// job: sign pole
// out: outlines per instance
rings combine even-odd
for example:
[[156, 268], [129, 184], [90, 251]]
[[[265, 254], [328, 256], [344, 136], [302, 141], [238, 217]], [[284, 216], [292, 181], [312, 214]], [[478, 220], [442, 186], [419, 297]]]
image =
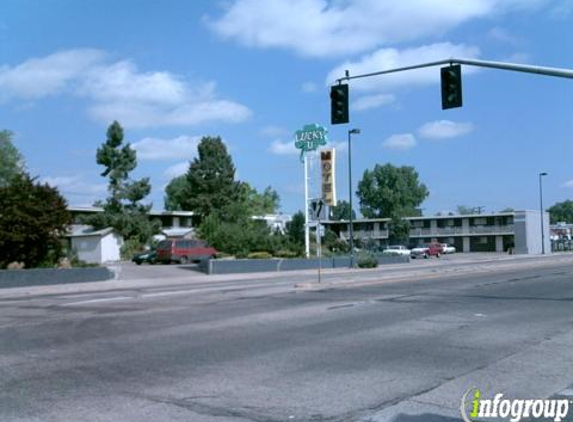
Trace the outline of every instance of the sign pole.
[[317, 252], [319, 260], [318, 273], [318, 283], [321, 283], [321, 272], [322, 260], [321, 239], [321, 223], [320, 216], [319, 214], [317, 221], [316, 233], [317, 237], [317, 244], [318, 252]]
[[301, 153], [300, 158], [304, 165], [305, 191], [305, 254], [308, 259], [310, 256], [310, 238], [309, 215], [309, 167], [307, 153], [311, 151], [315, 151], [322, 145], [326, 145], [328, 131], [323, 127], [315, 123], [316, 124], [308, 124], [303, 127], [303, 129], [295, 132], [295, 148], [300, 149]]
[[306, 258], [310, 258], [310, 244], [309, 221], [309, 198], [308, 175], [308, 159], [307, 154], [304, 154], [304, 168], [305, 190], [305, 208], [304, 206], [305, 212], [305, 252]]

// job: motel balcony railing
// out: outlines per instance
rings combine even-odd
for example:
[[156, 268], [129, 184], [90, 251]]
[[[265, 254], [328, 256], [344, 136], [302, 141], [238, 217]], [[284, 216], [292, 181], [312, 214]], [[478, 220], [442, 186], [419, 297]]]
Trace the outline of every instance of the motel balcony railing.
[[418, 228], [410, 229], [410, 237], [419, 237], [442, 236], [469, 235], [477, 235], [482, 234], [486, 235], [491, 234], [495, 235], [514, 234], [514, 224], [508, 225], [477, 226], [462, 227], [458, 226], [452, 227]]
[[[363, 239], [367, 238], [378, 239], [387, 239], [389, 236], [389, 230], [353, 230], [353, 239]], [[341, 231], [340, 234], [342, 239], [344, 240], [349, 238], [349, 231]]]

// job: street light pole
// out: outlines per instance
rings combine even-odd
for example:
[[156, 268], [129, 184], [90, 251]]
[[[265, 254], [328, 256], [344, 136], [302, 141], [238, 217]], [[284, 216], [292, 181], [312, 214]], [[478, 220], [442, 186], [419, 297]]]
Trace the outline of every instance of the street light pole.
[[540, 206], [540, 214], [541, 230], [542, 250], [542, 254], [545, 254], [545, 245], [544, 222], [543, 201], [542, 179], [542, 177], [547, 175], [549, 173], [543, 172], [539, 174], [539, 184]]
[[352, 196], [353, 198], [352, 189], [352, 183], [351, 150], [351, 134], [360, 134], [360, 129], [355, 128], [348, 131], [348, 160], [349, 178], [349, 205], [350, 209], [349, 222], [349, 235], [350, 257], [350, 267], [352, 268], [354, 265], [354, 255], [353, 232], [353, 217], [352, 215], [353, 211]]

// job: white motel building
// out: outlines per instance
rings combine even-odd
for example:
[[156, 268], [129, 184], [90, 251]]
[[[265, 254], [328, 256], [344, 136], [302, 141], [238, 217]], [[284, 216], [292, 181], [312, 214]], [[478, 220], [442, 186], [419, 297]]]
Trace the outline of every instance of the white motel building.
[[[455, 246], [458, 252], [507, 252], [510, 247], [517, 254], [538, 254], [542, 253], [541, 238], [541, 211], [528, 210], [486, 214], [434, 216], [430, 217], [412, 217], [406, 218], [411, 224], [409, 245], [414, 246], [419, 244], [432, 242], [447, 243]], [[388, 226], [390, 219], [384, 218], [353, 219], [353, 238], [364, 243], [373, 241], [380, 246], [388, 245], [389, 233]], [[323, 223], [343, 240], [347, 240], [349, 236], [349, 221], [324, 221]], [[549, 213], [544, 212], [543, 219], [543, 228], [546, 253], [551, 251], [550, 238]]]

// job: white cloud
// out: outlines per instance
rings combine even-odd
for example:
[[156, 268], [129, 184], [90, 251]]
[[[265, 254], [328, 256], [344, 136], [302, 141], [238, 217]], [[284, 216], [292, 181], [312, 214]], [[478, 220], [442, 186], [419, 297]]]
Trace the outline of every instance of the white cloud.
[[164, 171], [164, 175], [169, 178], [172, 179], [179, 176], [186, 174], [189, 168], [189, 161], [185, 161], [176, 164], [169, 167]]
[[356, 111], [362, 111], [378, 107], [389, 104], [395, 101], [395, 96], [391, 94], [377, 94], [375, 95], [369, 95], [360, 97], [355, 101], [351, 104], [351, 110]]
[[569, 188], [573, 188], [573, 180], [570, 180], [566, 182], [561, 186], [564, 187]]
[[137, 158], [143, 160], [166, 160], [187, 158], [190, 159], [195, 156], [197, 152], [197, 148], [200, 138], [197, 137], [182, 136], [172, 139], [145, 138], [131, 145], [137, 152]]
[[467, 134], [474, 130], [474, 125], [468, 122], [458, 123], [446, 120], [441, 120], [424, 124], [419, 130], [419, 136], [423, 138], [436, 139], [441, 139], [452, 138], [462, 136]]
[[92, 69], [83, 76], [82, 86], [78, 89], [80, 93], [103, 102], [114, 101], [125, 101], [148, 102], [163, 104], [179, 104], [185, 100], [187, 88], [185, 83], [180, 78], [167, 72], [159, 72], [141, 73], [132, 62], [125, 60], [106, 66], [99, 66]]
[[289, 132], [286, 128], [278, 126], [269, 125], [262, 128], [259, 132], [262, 136], [274, 137], [278, 137], [283, 136], [289, 134]]
[[348, 149], [348, 145], [347, 141], [335, 141], [331, 142], [328, 142], [325, 148], [332, 148], [336, 149], [337, 153], [346, 153]]
[[395, 150], [407, 150], [412, 148], [417, 145], [417, 141], [415, 137], [409, 133], [404, 134], [396, 134], [391, 136], [384, 141], [383, 140], [382, 146], [385, 148]]
[[300, 154], [300, 151], [295, 148], [293, 141], [283, 142], [279, 139], [275, 139], [271, 144], [268, 150], [271, 153], [277, 155], [295, 155]]
[[[327, 86], [332, 84], [335, 80], [344, 76], [345, 70], [349, 70], [351, 76], [408, 66], [452, 58], [477, 58], [480, 53], [477, 47], [460, 44], [454, 44], [446, 42], [428, 45], [402, 50], [392, 48], [380, 49], [356, 62], [346, 62], [331, 71], [328, 75], [326, 81]], [[441, 72], [435, 67], [421, 69], [353, 80], [351, 88], [357, 91], [380, 91], [384, 92], [414, 85], [425, 85], [439, 82]], [[476, 72], [475, 68], [467, 66], [463, 69], [464, 75]]]
[[237, 0], [232, 2], [221, 17], [207, 19], [208, 25], [224, 39], [231, 39], [249, 47], [290, 49], [303, 56], [318, 57], [342, 56], [364, 52], [385, 45], [414, 41], [431, 36], [438, 36], [471, 20], [527, 9], [533, 9], [546, 4], [551, 4], [551, 0], [467, 0], [455, 2], [448, 0], [402, 0], [361, 0], [347, 1], [301, 0], [279, 1]]
[[70, 84], [77, 82], [78, 77], [100, 63], [106, 56], [104, 51], [92, 49], [72, 49], [74, 50], [61, 51], [42, 58], [32, 58], [14, 67], [0, 66], [0, 90], [4, 98], [16, 97], [26, 99], [35, 99], [58, 94], [73, 88]]
[[501, 27], [497, 26], [489, 30], [488, 36], [493, 39], [500, 42], [509, 44], [513, 46], [520, 44], [520, 42], [518, 38], [510, 33], [505, 29]]
[[53, 187], [57, 187], [61, 194], [65, 196], [70, 204], [75, 205], [92, 205], [97, 199], [103, 199], [106, 195], [107, 189], [107, 185], [102, 183], [92, 183], [88, 182], [81, 176], [55, 176], [51, 177], [47, 176], [40, 179], [42, 183], [46, 183]]
[[0, 67], [0, 99], [10, 99], [14, 98], [33, 99], [56, 95], [72, 95], [88, 99], [88, 112], [91, 117], [104, 123], [108, 123], [113, 120], [118, 120], [126, 127], [188, 126], [211, 121], [219, 121], [235, 123], [248, 119], [252, 113], [246, 106], [230, 100], [218, 98], [215, 82], [190, 81], [172, 73], [163, 71], [141, 72], [131, 60], [110, 62], [104, 51], [90, 49], [78, 49], [59, 52], [42, 58], [32, 58], [15, 67], [4, 66]]
[[302, 91], [306, 93], [312, 93], [317, 91], [317, 86], [315, 83], [311, 82], [305, 82], [302, 87]]

